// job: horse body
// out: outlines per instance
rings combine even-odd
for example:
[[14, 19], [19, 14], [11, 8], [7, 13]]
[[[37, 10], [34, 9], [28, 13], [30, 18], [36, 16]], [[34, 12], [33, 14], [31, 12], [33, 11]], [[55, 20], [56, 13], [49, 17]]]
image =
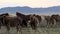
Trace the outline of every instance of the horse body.
[[45, 20], [47, 21], [47, 25], [48, 27], [52, 27], [54, 24], [54, 19], [50, 16], [45, 16]]
[[10, 14], [6, 13], [3, 13], [5, 14], [0, 14], [0, 29], [1, 27], [1, 26], [5, 26], [4, 17], [4, 16], [8, 16]]
[[57, 14], [55, 15], [50, 16], [56, 21], [56, 25], [60, 25], [60, 15]]
[[33, 15], [30, 15], [30, 17], [29, 22], [30, 20], [29, 24], [31, 25], [32, 29], [36, 29], [38, 27], [39, 21], [37, 17]]
[[27, 15], [22, 14], [18, 12], [16, 12], [16, 14], [19, 18], [20, 16], [22, 20], [22, 26], [28, 27], [27, 26]]

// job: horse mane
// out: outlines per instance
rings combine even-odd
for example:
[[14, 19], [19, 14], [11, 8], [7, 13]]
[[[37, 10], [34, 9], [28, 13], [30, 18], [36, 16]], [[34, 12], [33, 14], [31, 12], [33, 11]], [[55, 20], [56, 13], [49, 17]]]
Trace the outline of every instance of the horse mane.
[[16, 13], [17, 16], [22, 16], [20, 17], [25, 16], [27, 16], [21, 13], [17, 12]]
[[9, 15], [8, 13], [3, 13], [5, 14], [0, 14], [0, 16]]

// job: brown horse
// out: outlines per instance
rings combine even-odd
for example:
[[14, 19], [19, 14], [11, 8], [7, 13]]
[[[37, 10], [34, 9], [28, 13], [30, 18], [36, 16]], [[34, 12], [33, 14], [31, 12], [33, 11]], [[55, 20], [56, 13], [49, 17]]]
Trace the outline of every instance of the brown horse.
[[[17, 17], [17, 16], [14, 16], [14, 17], [10, 16], [10, 15], [7, 15], [8, 16], [4, 15], [3, 19], [4, 19], [4, 24], [6, 27], [7, 28], [7, 33], [9, 33], [10, 27], [16, 27], [17, 30], [17, 32], [21, 30], [21, 23], [22, 23], [22, 19]], [[20, 29], [20, 30], [19, 29]]]
[[18, 12], [16, 12], [17, 17], [21, 17], [22, 21], [22, 26], [28, 27], [27, 26], [27, 18], [28, 16]]
[[52, 27], [54, 24], [54, 19], [50, 16], [44, 16], [46, 21], [47, 21], [47, 27]]
[[51, 17], [57, 21], [58, 23], [60, 21], [60, 17], [57, 13], [57, 15], [52, 15]]
[[22, 22], [23, 26], [24, 24], [26, 27], [28, 22], [26, 21], [30, 21], [30, 24], [33, 29], [37, 29], [36, 28], [39, 21], [37, 17], [33, 15], [25, 15], [18, 12], [16, 12], [16, 15], [19, 17], [21, 17], [23, 21]]
[[39, 23], [40, 24], [42, 20], [41, 16], [37, 15], [36, 14], [37, 19], [38, 17]]
[[60, 15], [56, 14], [55, 16], [54, 14], [51, 16], [54, 20], [55, 18], [56, 24], [57, 25], [59, 25], [60, 27]]
[[30, 15], [30, 19], [29, 19], [31, 27], [33, 28], [31, 29], [35, 29], [33, 30], [37, 29], [39, 22], [38, 18], [36, 16], [32, 15]]
[[1, 26], [5, 26], [4, 18], [2, 17], [10, 15], [7, 13], [3, 13], [5, 14], [0, 14], [0, 28], [1, 30]]

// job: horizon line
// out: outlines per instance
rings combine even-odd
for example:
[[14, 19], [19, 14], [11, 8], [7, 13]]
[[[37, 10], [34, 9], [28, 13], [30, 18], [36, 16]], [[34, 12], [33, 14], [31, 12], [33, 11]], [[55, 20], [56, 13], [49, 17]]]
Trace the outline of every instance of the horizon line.
[[35, 8], [46, 8], [53, 7], [57, 7], [59, 6], [55, 6], [43, 7], [36, 7], [24, 6], [3, 6], [5, 7], [0, 7], [0, 9], [3, 8], [14, 7], [24, 7]]

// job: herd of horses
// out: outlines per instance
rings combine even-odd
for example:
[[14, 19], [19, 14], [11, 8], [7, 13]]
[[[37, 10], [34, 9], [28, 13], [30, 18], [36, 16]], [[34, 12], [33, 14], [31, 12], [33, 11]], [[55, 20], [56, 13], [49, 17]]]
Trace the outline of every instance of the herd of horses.
[[[21, 27], [28, 27], [29, 24], [33, 30], [34, 28], [34, 30], [37, 29], [37, 28], [40, 24], [42, 20], [42, 17], [39, 15], [33, 14], [25, 15], [21, 13], [17, 12], [16, 11], [16, 16], [13, 16], [13, 17], [8, 14], [9, 13], [0, 14], [0, 28], [1, 30], [1, 26], [5, 26], [6, 27], [8, 32], [9, 32], [11, 26], [12, 27], [16, 27], [17, 31], [17, 32], [23, 28]], [[60, 23], [60, 15], [56, 14], [57, 15], [54, 14], [50, 16], [44, 16], [45, 19], [47, 23], [48, 28], [49, 26], [53, 26], [55, 22], [53, 21], [56, 21], [56, 25], [60, 25], [59, 21]]]

